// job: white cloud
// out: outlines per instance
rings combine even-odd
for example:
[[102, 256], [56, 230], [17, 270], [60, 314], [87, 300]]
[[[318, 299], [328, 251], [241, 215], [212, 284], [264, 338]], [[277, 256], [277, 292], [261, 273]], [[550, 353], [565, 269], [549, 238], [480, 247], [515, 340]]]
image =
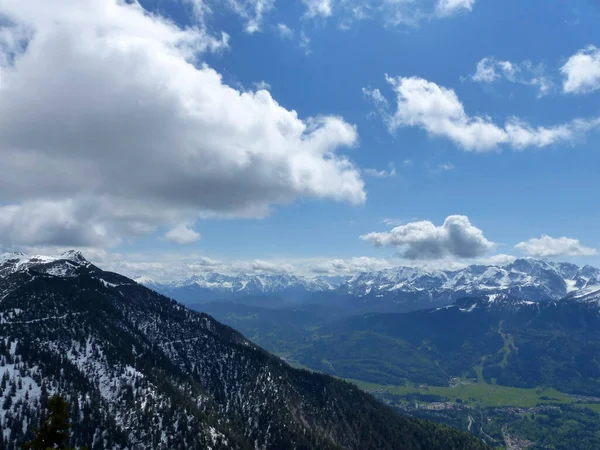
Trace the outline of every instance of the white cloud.
[[403, 225], [407, 223], [412, 222], [418, 221], [418, 218], [407, 219], [401, 218], [383, 218], [380, 222], [386, 225], [391, 226]]
[[191, 6], [197, 22], [203, 26], [209, 19], [213, 12], [213, 8], [228, 8], [239, 16], [245, 23], [245, 32], [249, 34], [253, 34], [262, 30], [264, 18], [275, 7], [275, 0], [181, 0]]
[[484, 58], [478, 62], [476, 72], [475, 74], [471, 76], [471, 80], [478, 82], [489, 83], [494, 82], [502, 76], [498, 72], [498, 68], [502, 68], [505, 66], [501, 66], [499, 61], [495, 61], [490, 58]]
[[254, 83], [256, 90], [265, 90], [270, 91], [271, 89], [271, 85], [265, 81], [264, 80], [259, 82]]
[[311, 40], [309, 36], [303, 31], [305, 30], [301, 30], [300, 35], [299, 44], [299, 48], [303, 50], [306, 55], [310, 55], [312, 52], [311, 47], [310, 49], [311, 44]]
[[514, 248], [518, 249], [531, 256], [538, 257], [576, 256], [588, 256], [597, 254], [597, 250], [593, 248], [583, 246], [579, 240], [566, 237], [554, 238], [543, 234], [540, 238], [533, 238], [523, 242], [518, 243]]
[[396, 176], [396, 169], [394, 163], [390, 163], [389, 165], [389, 169], [388, 171], [384, 170], [379, 170], [370, 168], [364, 169], [365, 174], [378, 178], [387, 178]]
[[275, 0], [226, 0], [231, 8], [246, 21], [245, 31], [250, 34], [260, 31], [261, 29], [264, 17], [268, 12], [274, 8]]
[[278, 23], [276, 26], [276, 30], [280, 37], [284, 39], [292, 39], [294, 36], [294, 31], [284, 23]]
[[374, 20], [386, 27], [418, 27], [422, 22], [434, 19], [445, 18], [464, 12], [468, 12], [472, 10], [476, 0], [429, 0], [425, 1], [405, 0], [303, 0], [306, 8], [305, 18], [332, 18], [341, 30], [347, 30], [356, 22], [367, 20]]
[[452, 15], [461, 12], [466, 11], [470, 12], [472, 10], [476, 0], [438, 0], [436, 6], [436, 11], [438, 15], [443, 17]]
[[306, 16], [310, 18], [319, 17], [328, 17], [332, 15], [332, 0], [302, 0], [306, 7]]
[[[3, 243], [18, 243], [28, 245], [42, 245], [48, 243], [67, 246], [111, 246], [119, 243], [119, 238], [113, 234], [111, 228], [98, 217], [101, 213], [102, 204], [97, 203], [98, 210], [90, 204], [86, 207], [73, 200], [51, 201], [34, 201], [16, 205], [0, 206], [0, 236]], [[134, 226], [135, 220], [127, 224], [114, 223], [114, 227], [121, 228], [121, 233], [136, 234], [138, 230], [126, 229], [129, 225]]]
[[192, 11], [195, 16], [197, 23], [204, 25], [208, 17], [212, 12], [207, 0], [181, 0], [191, 6]]
[[[352, 275], [359, 272], [380, 270], [398, 265], [400, 260], [368, 257], [334, 258], [274, 259], [234, 260], [214, 258], [196, 253], [161, 253], [127, 254], [108, 252], [102, 249], [88, 247], [76, 248], [81, 251], [88, 260], [105, 270], [113, 271], [132, 278], [140, 276], [145, 276], [157, 281], [171, 281], [187, 278], [195, 274], [210, 273], [219, 273], [231, 275], [244, 274], [284, 273], [308, 276], [325, 276]], [[17, 250], [30, 254], [57, 255], [71, 248], [65, 247], [22, 247]], [[16, 249], [1, 249], [2, 251]]]
[[514, 83], [537, 87], [539, 97], [546, 95], [552, 90], [553, 84], [550, 78], [546, 74], [543, 65], [534, 66], [529, 60], [519, 64], [504, 60], [499, 60], [494, 57], [487, 57], [480, 60], [477, 65], [476, 72], [469, 77], [472, 81], [489, 84], [501, 79]]
[[[467, 114], [455, 91], [417, 77], [385, 77], [397, 95], [397, 110], [390, 114], [380, 101], [376, 101], [376, 107], [383, 116], [391, 132], [401, 127], [420, 127], [433, 136], [448, 138], [459, 146], [470, 151], [491, 151], [503, 144], [516, 149], [524, 149], [528, 147], [544, 147], [563, 142], [571, 142], [593, 129], [600, 127], [600, 117], [589, 119], [576, 119], [570, 122], [550, 127], [534, 127], [516, 117], [509, 118], [503, 126], [495, 124], [488, 116], [471, 116]], [[371, 97], [378, 98], [378, 94], [365, 90]]]
[[517, 259], [514, 255], [501, 254], [497, 254], [488, 257], [482, 258], [477, 261], [477, 264], [490, 265], [502, 266], [507, 265], [513, 262]]
[[337, 258], [304, 263], [304, 273], [314, 276], [317, 275], [331, 276], [342, 275], [352, 275], [359, 272], [384, 270], [398, 265], [398, 261], [394, 260], [368, 257], [354, 257], [347, 259]]
[[442, 259], [447, 257], [464, 258], [473, 258], [482, 256], [492, 250], [496, 245], [485, 238], [482, 231], [471, 224], [467, 216], [454, 215], [446, 218], [443, 225], [438, 227], [429, 221], [418, 221], [399, 226], [388, 232], [373, 232], [359, 237], [377, 247], [385, 247], [389, 246], [397, 248], [400, 255], [404, 258], [412, 260], [427, 259]]
[[[3, 28], [0, 46], [0, 185], [0, 240], [11, 243], [109, 246], [122, 238], [147, 233], [165, 224], [196, 221], [199, 217], [264, 217], [271, 205], [292, 203], [299, 198], [322, 198], [359, 204], [367, 198], [359, 169], [338, 151], [357, 142], [357, 129], [338, 117], [328, 115], [301, 120], [295, 111], [282, 108], [267, 91], [241, 92], [226, 85], [217, 71], [197, 61], [201, 52], [222, 50], [228, 42], [224, 36], [213, 37], [201, 26], [183, 29], [157, 15], [147, 14], [138, 3], [130, 4], [115, 0], [56, 0], [49, 9], [45, 0], [4, 0], [0, 5], [0, 15], [15, 26]], [[28, 45], [16, 44], [23, 34], [27, 29]]]
[[369, 99], [379, 108], [384, 108], [382, 109], [388, 108], [389, 104], [387, 100], [380, 90], [376, 88], [375, 89], [367, 88], [362, 88], [363, 95]]
[[178, 244], [185, 245], [191, 244], [198, 241], [201, 237], [200, 233], [196, 232], [189, 223], [181, 223], [172, 229], [168, 231], [165, 235], [166, 239], [170, 241]]
[[564, 75], [563, 92], [570, 94], [584, 94], [600, 90], [600, 48], [591, 45], [581, 50], [570, 57], [561, 69], [561, 73]]

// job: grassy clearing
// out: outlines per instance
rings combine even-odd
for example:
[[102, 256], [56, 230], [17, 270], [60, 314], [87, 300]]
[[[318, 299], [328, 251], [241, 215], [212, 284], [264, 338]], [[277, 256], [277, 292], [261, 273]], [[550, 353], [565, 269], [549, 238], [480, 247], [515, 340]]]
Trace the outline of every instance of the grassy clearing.
[[485, 362], [487, 356], [483, 356], [481, 360], [480, 364], [474, 367], [474, 371], [476, 372], [479, 385], [480, 384], [487, 384], [483, 376], [483, 366]]
[[[504, 406], [531, 407], [539, 404], [558, 403], [570, 403], [574, 402], [568, 396], [554, 389], [525, 389], [477, 383], [460, 385], [452, 387], [429, 386], [425, 387], [407, 386], [386, 386], [354, 380], [346, 380], [356, 384], [364, 390], [371, 392], [386, 392], [398, 395], [419, 394], [426, 394], [443, 396], [453, 401], [459, 399], [468, 404], [486, 407]], [[600, 405], [593, 405], [599, 407]]]
[[599, 414], [600, 414], [600, 404], [578, 404], [575, 406], [583, 408], [587, 408]]
[[514, 340], [513, 336], [504, 334], [502, 330], [503, 322], [502, 320], [499, 325], [499, 329], [498, 331], [504, 342], [504, 346], [502, 350], [503, 354], [503, 358], [499, 365], [505, 368], [508, 363], [508, 358], [513, 350], [517, 350]]

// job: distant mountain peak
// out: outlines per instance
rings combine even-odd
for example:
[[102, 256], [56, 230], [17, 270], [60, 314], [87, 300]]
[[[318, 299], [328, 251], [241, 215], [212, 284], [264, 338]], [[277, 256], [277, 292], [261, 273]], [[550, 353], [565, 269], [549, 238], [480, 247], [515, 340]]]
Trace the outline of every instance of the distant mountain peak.
[[34, 269], [53, 276], [72, 276], [78, 267], [87, 267], [91, 265], [79, 251], [71, 250], [56, 256], [35, 255], [33, 256], [18, 252], [12, 253], [5, 253], [0, 256], [0, 276], [7, 276], [12, 273], [25, 271], [30, 269]]
[[80, 251], [73, 250], [69, 250], [61, 254], [59, 258], [57, 259], [62, 259], [67, 260], [81, 264], [89, 264], [89, 263]]
[[0, 264], [3, 264], [9, 262], [11, 262], [20, 261], [28, 257], [24, 253], [18, 252], [8, 252], [0, 254]]
[[422, 293], [421, 297], [426, 301], [448, 304], [462, 296], [477, 296], [502, 293], [516, 297], [539, 301], [544, 300], [560, 299], [572, 291], [591, 286], [600, 286], [600, 270], [588, 266], [582, 268], [569, 264], [531, 258], [520, 258], [507, 265], [471, 265], [459, 270], [431, 270], [409, 267], [398, 267], [375, 272], [364, 272], [353, 277], [341, 287], [343, 293], [359, 297], [370, 296], [383, 297]]
[[134, 281], [139, 284], [146, 286], [150, 286], [156, 284], [156, 283], [151, 277], [145, 276], [141, 275], [143, 276], [138, 276], [133, 278]]
[[144, 285], [155, 285], [165, 293], [175, 289], [203, 289], [223, 293], [245, 293], [250, 295], [263, 294], [273, 294], [283, 292], [323, 292], [335, 290], [337, 286], [330, 281], [320, 278], [309, 278], [293, 274], [278, 273], [274, 274], [248, 274], [230, 275], [211, 272], [203, 274], [194, 274], [188, 278], [168, 283], [155, 283], [149, 279], [139, 278]]

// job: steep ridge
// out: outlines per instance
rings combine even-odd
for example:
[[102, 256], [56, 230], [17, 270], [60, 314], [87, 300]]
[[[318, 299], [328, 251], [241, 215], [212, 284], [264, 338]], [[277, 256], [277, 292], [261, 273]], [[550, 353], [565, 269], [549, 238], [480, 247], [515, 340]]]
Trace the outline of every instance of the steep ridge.
[[425, 422], [399, 416], [356, 387], [328, 376], [294, 369], [250, 342], [237, 332], [206, 315], [188, 310], [175, 302], [120, 275], [103, 271], [88, 262], [78, 253], [71, 252], [56, 258], [29, 258], [24, 255], [2, 255], [0, 265], [0, 394], [3, 398], [0, 420], [7, 448], [15, 448], [30, 434], [49, 395], [56, 391], [62, 393], [72, 405], [73, 443], [93, 449], [292, 449], [397, 449], [473, 449], [486, 448], [482, 442], [466, 434]]

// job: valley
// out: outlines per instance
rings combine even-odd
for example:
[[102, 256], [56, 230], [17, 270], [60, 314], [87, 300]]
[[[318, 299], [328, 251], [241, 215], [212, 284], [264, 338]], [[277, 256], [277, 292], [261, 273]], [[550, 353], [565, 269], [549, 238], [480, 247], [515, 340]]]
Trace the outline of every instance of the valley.
[[495, 294], [463, 299], [451, 306], [407, 313], [372, 313], [346, 317], [340, 311], [334, 319], [327, 320], [308, 304], [292, 308], [265, 309], [225, 301], [193, 306], [216, 316], [295, 366], [330, 374], [349, 381], [405, 414], [426, 418], [467, 430], [494, 446], [510, 448], [545, 448], [568, 449], [576, 442], [584, 448], [595, 448], [600, 445], [600, 439], [595, 430], [600, 429], [600, 367], [595, 360], [600, 348], [600, 310], [594, 299], [536, 302]]

